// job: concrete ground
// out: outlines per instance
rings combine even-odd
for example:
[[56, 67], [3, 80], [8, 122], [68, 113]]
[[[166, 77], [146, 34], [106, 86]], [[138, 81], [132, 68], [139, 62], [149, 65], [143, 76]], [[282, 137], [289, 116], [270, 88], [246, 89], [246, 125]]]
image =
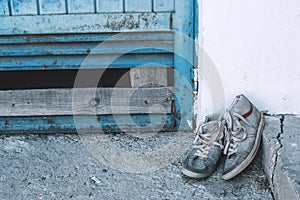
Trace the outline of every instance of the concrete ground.
[[[247, 170], [231, 181], [224, 181], [220, 179], [221, 174], [222, 162], [216, 172], [210, 178], [203, 180], [193, 180], [185, 177], [180, 173], [181, 163], [185, 155], [181, 155], [172, 162], [168, 164], [164, 163], [165, 158], [156, 154], [156, 159], [162, 163], [161, 168], [154, 171], [140, 173], [126, 172], [114, 169], [110, 166], [101, 163], [91, 151], [85, 141], [77, 135], [50, 135], [46, 136], [36, 135], [15, 135], [13, 136], [1, 136], [0, 143], [0, 199], [272, 199], [271, 191], [263, 171], [261, 164], [261, 156], [259, 155]], [[166, 138], [171, 137], [180, 140], [184, 140], [190, 143], [194, 136], [182, 133], [163, 133], [147, 137], [139, 137], [135, 136], [106, 134], [102, 136], [120, 145], [119, 148], [123, 148], [124, 151], [140, 151], [139, 146], [146, 142], [149, 144], [149, 137], [154, 144], [147, 148], [159, 148], [158, 141], [167, 142]], [[143, 164], [139, 165], [132, 165], [141, 171], [140, 167], [145, 167]], [[115, 168], [119, 168], [114, 163], [113, 159], [110, 164]], [[157, 136], [160, 140], [156, 140]]]
[[262, 144], [262, 154], [263, 166], [266, 173], [267, 178], [270, 183], [274, 198], [279, 200], [283, 199], [294, 200], [300, 200], [300, 161], [299, 157], [300, 153], [300, 116], [286, 115], [282, 115], [278, 116], [266, 116], [266, 125], [264, 129]]
[[215, 173], [207, 179], [201, 180], [193, 180], [183, 176], [180, 171], [184, 155], [195, 135], [184, 133], [128, 134], [103, 134], [67, 135], [63, 134], [51, 135], [0, 135], [0, 199], [93, 199], [240, 199], [299, 199], [300, 183], [299, 142], [300, 116], [284, 116], [266, 116], [266, 124], [263, 134], [262, 147], [254, 161], [244, 172], [232, 180], [224, 181], [220, 179], [222, 170], [223, 159], [221, 159], [219, 167]]

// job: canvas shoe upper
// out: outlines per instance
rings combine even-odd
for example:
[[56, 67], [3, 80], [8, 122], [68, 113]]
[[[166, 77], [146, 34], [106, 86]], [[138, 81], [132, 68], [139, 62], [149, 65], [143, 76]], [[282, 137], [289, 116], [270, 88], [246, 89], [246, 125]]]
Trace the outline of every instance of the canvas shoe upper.
[[227, 110], [224, 115], [225, 123], [225, 130], [224, 153], [226, 156], [223, 174], [222, 178], [226, 180], [231, 179], [245, 169], [251, 162], [255, 156], [259, 147], [261, 139], [261, 135], [264, 124], [264, 120], [263, 115], [244, 95], [239, 95], [229, 108]]
[[223, 146], [222, 143], [223, 136], [222, 125], [220, 121], [212, 121], [206, 123], [201, 126], [198, 131], [191, 150], [188, 155], [186, 159], [184, 160], [182, 172], [187, 176], [193, 178], [204, 178], [212, 174], [215, 169], [216, 169], [218, 161], [222, 153]]

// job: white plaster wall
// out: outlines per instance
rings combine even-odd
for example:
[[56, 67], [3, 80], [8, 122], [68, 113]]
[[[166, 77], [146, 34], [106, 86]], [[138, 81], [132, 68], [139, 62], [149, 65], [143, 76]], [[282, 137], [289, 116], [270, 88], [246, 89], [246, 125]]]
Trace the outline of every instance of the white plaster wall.
[[[225, 93], [225, 107], [229, 106], [235, 96], [241, 93], [245, 94], [260, 110], [268, 110], [269, 113], [278, 114], [289, 113], [300, 114], [300, 0], [200, 0], [199, 19], [200, 20], [199, 35], [200, 44], [213, 61], [221, 77]], [[204, 116], [211, 111], [211, 99], [213, 98], [205, 88], [205, 82], [203, 82], [199, 98], [200, 116]], [[200, 65], [202, 69], [206, 66]]]

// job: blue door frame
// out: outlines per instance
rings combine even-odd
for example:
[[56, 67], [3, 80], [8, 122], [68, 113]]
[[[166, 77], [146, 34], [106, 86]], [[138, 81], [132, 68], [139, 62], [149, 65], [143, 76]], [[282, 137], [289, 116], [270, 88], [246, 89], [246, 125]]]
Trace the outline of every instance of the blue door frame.
[[[99, 2], [103, 4], [106, 0], [90, 1], [99, 3], [92, 6], [82, 6], [87, 10], [81, 13], [77, 10], [71, 11], [76, 8], [70, 2], [73, 0], [60, 0], [67, 2], [74, 7], [62, 8], [58, 6], [57, 13], [53, 14], [51, 10], [42, 11], [41, 0], [33, 0], [29, 1], [21, 0], [5, 0], [0, 2], [3, 10], [0, 9], [0, 46], [4, 47], [10, 44], [12, 40], [21, 44], [29, 42], [34, 43], [35, 37], [26, 37], [29, 36], [38, 36], [37, 38], [46, 34], [43, 40], [55, 40], [56, 42], [68, 40], [71, 33], [74, 40], [80, 41], [92, 34], [104, 33], [100, 37], [108, 37], [112, 34], [125, 31], [136, 32], [141, 32], [154, 31], [162, 32], [166, 30], [170, 30], [174, 32], [174, 60], [170, 65], [174, 65], [174, 98], [172, 106], [172, 112], [164, 117], [165, 125], [162, 131], [191, 131], [195, 128], [194, 97], [194, 92], [198, 90], [194, 80], [194, 74], [197, 62], [195, 42], [197, 29], [197, 1], [193, 0], [176, 0], [172, 1], [154, 0], [144, 0], [150, 5], [152, 1], [151, 9], [143, 6], [137, 9], [126, 0], [115, 0], [123, 2], [123, 8], [115, 6], [116, 12], [112, 13], [102, 13], [100, 8]], [[90, 131], [99, 129], [109, 132], [121, 131], [124, 129], [142, 129], [144, 123], [149, 123], [149, 116], [140, 114], [129, 116], [134, 119], [135, 124], [127, 124], [126, 118], [122, 116], [98, 116], [97, 121], [98, 127], [91, 125], [93, 120], [91, 116], [76, 116], [80, 123], [74, 123], [74, 118], [72, 115], [66, 116], [0, 116], [0, 133], [14, 133], [18, 132], [31, 133], [75, 132], [78, 129]], [[4, 48], [0, 53], [0, 71], [15, 70], [44, 70], [45, 66], [41, 64], [31, 65], [5, 64], [5, 60], [15, 56], [16, 52], [5, 52]], [[161, 116], [151, 115], [151, 125], [153, 129], [161, 126]], [[60, 65], [48, 65], [46, 69], [68, 69], [77, 68], [76, 65]], [[18, 7], [23, 4], [28, 4], [27, 10], [22, 7]], [[52, 37], [52, 35], [62, 35], [66, 34], [66, 37]], [[163, 58], [162, 65], [169, 65]], [[146, 33], [143, 37], [147, 37]], [[118, 121], [117, 126], [115, 121]]]

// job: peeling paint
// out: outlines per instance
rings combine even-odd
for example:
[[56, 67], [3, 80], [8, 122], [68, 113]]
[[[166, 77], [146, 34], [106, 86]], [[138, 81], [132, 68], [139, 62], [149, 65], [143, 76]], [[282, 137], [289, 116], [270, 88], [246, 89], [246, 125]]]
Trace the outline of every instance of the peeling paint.
[[187, 120], [188, 125], [192, 130], [193, 128], [193, 121], [191, 120]]
[[13, 16], [5, 18], [1, 18], [0, 23], [3, 25], [0, 30], [0, 34], [25, 34], [23, 33], [34, 34], [72, 33], [76, 32], [78, 33], [105, 32], [114, 32], [134, 30], [153, 30], [170, 29], [170, 17], [171, 13], [153, 13], [129, 13], [95, 14], [91, 14], [71, 15], [67, 14], [63, 15], [52, 15], [51, 17], [44, 15]]
[[[146, 6], [146, 10], [133, 9], [132, 12], [127, 12], [128, 7], [124, 8], [121, 13], [111, 12], [107, 14], [99, 13], [84, 13], [79, 14], [80, 12], [69, 14], [72, 9], [72, 5], [66, 0], [59, 0], [59, 2], [66, 2], [66, 4], [57, 3], [51, 7], [47, 8], [44, 4], [39, 1], [31, 0], [20, 0], [19, 2], [23, 2], [21, 6], [14, 6], [22, 8], [30, 3], [27, 2], [33, 2], [35, 8], [33, 13], [21, 13], [21, 9], [18, 17], [13, 15], [8, 17], [1, 18], [0, 22], [3, 26], [0, 30], [1, 35], [21, 34], [20, 36], [27, 34], [35, 35], [40, 34], [50, 36], [53, 34], [62, 34], [77, 33], [75, 34], [107, 33], [111, 34], [126, 31], [157, 31], [168, 30], [173, 28], [190, 36], [192, 28], [187, 29], [183, 21], [189, 21], [188, 26], [194, 26], [191, 21], [192, 17], [193, 3], [189, 2], [186, 3], [183, 1], [177, 4], [179, 8], [173, 14], [174, 8], [172, 3], [168, 4], [161, 4], [160, 7], [166, 6], [162, 12], [153, 12], [157, 8]], [[48, 52], [46, 56], [38, 59], [29, 60], [29, 55], [21, 62], [16, 62], [24, 58], [18, 60], [16, 55], [12, 60], [13, 62], [9, 67], [14, 70], [31, 69], [35, 70], [40, 69], [52, 69], [60, 67], [66, 69], [79, 67], [71, 63], [67, 63], [66, 59], [62, 59], [58, 56], [56, 61], [54, 58], [48, 59], [49, 55], [55, 56], [55, 53], [51, 54]], [[172, 119], [167, 119], [166, 127], [172, 125], [176, 126], [176, 122], [169, 122], [175, 118], [182, 121], [185, 128], [186, 119], [189, 118], [188, 125], [192, 130], [193, 124], [191, 117], [192, 113], [190, 109], [192, 100], [189, 86], [185, 84], [184, 88], [190, 95], [183, 94], [183, 89], [177, 90], [178, 98], [175, 102], [189, 100], [186, 104], [182, 104], [182, 107], [178, 106], [174, 110]], [[33, 118], [34, 125], [22, 128], [30, 131], [34, 129], [41, 130], [57, 131], [61, 128], [70, 130], [74, 127], [69, 119], [61, 118], [57, 118], [59, 123], [56, 124], [46, 120], [42, 120], [38, 118]], [[179, 62], [173, 65], [174, 58], [171, 54], [172, 65], [167, 65], [179, 68], [185, 68], [185, 63]], [[130, 1], [126, 1], [134, 8], [140, 8], [145, 5], [140, 4], [135, 4]], [[111, 123], [107, 125], [102, 121], [100, 126], [112, 128]], [[189, 78], [189, 73], [182, 71], [183, 75]], [[99, 5], [95, 5], [96, 12], [99, 12]], [[64, 11], [58, 15], [58, 8]], [[90, 53], [91, 49], [86, 49], [86, 53]], [[17, 123], [15, 119], [10, 119], [13, 123]], [[154, 1], [149, 1], [149, 5], [152, 5]], [[192, 48], [187, 47], [187, 50], [193, 51]], [[29, 8], [24, 11], [31, 12]], [[84, 9], [77, 6], [76, 9]], [[76, 60], [76, 63], [80, 63], [80, 60]], [[8, 68], [6, 63], [4, 69]], [[30, 42], [29, 37], [26, 42]], [[164, 56], [163, 60], [168, 60]], [[148, 61], [145, 56], [144, 60]], [[51, 124], [50, 128], [47, 126]], [[67, 126], [63, 123], [66, 122]], [[94, 4], [96, 1], [92, 1]], [[33, 56], [37, 56], [35, 53]], [[36, 4], [41, 3], [41, 5]]]

